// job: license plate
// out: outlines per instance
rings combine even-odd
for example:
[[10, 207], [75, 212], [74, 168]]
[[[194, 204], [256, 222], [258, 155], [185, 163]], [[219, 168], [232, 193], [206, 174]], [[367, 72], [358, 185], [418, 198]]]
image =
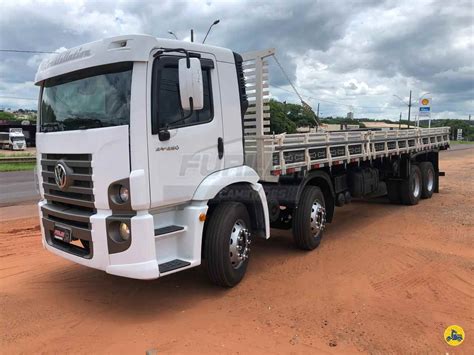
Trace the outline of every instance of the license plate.
[[71, 229], [64, 226], [56, 225], [55, 225], [53, 233], [54, 238], [55, 238], [64, 242], [70, 243], [71, 241]]

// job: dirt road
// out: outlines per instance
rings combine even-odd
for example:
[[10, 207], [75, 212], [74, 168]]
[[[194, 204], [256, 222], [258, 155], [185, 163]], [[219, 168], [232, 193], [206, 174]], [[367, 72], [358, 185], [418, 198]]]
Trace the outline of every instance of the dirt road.
[[[271, 240], [256, 242], [246, 279], [237, 287], [230, 290], [219, 289], [209, 284], [203, 271], [199, 268], [154, 281], [128, 280], [76, 265], [46, 252], [41, 247], [37, 218], [14, 219], [0, 222], [0, 348], [2, 353], [144, 353], [149, 350], [165, 353], [202, 353], [206, 352], [245, 353], [410, 353], [474, 353], [473, 265], [474, 255], [474, 149], [443, 152], [441, 166], [447, 176], [441, 180], [441, 193], [412, 207], [390, 205], [383, 199], [355, 203], [337, 210], [335, 221], [330, 225], [320, 248], [310, 253], [295, 250], [288, 232], [274, 232]], [[467, 339], [458, 348], [450, 348], [443, 340], [443, 329], [452, 324], [463, 326]]]

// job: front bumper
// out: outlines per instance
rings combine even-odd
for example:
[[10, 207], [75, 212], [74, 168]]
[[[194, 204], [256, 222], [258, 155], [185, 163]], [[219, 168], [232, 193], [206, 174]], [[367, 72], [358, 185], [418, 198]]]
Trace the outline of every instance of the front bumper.
[[160, 275], [156, 256], [153, 217], [143, 210], [131, 218], [132, 241], [130, 247], [123, 252], [112, 254], [109, 253], [107, 239], [106, 218], [112, 215], [110, 210], [99, 210], [89, 218], [91, 227], [90, 234], [92, 248], [92, 252], [86, 257], [69, 252], [54, 241], [47, 233], [50, 233], [50, 227], [44, 222], [42, 208], [48, 203], [45, 201], [40, 201], [38, 205], [41, 223], [42, 239], [43, 246], [52, 253], [79, 264], [105, 271], [110, 274], [137, 279], [157, 279]]

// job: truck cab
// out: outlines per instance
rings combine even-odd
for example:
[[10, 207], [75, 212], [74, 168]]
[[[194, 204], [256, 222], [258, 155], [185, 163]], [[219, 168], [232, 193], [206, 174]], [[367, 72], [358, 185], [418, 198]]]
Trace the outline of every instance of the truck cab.
[[[148, 36], [134, 35], [110, 38], [84, 45], [53, 56], [42, 63], [36, 76], [36, 84], [40, 86], [38, 133], [36, 138], [39, 183], [42, 199], [39, 203], [44, 247], [54, 253], [81, 264], [103, 270], [111, 274], [141, 279], [152, 279], [201, 264], [203, 253], [203, 233], [212, 208], [212, 203], [219, 195], [237, 185], [246, 188], [245, 207], [259, 212], [260, 220], [245, 215], [239, 222], [245, 240], [234, 246], [249, 250], [246, 242], [251, 233], [269, 236], [269, 226], [265, 195], [256, 172], [244, 164], [242, 120], [246, 102], [240, 56], [227, 49], [193, 43], [161, 39]], [[243, 255], [235, 260], [241, 264], [245, 261]]]
[[25, 137], [21, 128], [10, 128], [8, 132], [4, 132], [0, 133], [0, 143], [4, 149], [19, 150], [25, 150], [27, 146], [26, 143]]

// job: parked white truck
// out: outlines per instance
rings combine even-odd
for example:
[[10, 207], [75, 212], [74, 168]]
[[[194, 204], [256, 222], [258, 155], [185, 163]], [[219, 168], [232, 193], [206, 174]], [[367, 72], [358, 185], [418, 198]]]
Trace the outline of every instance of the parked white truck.
[[8, 132], [0, 132], [0, 145], [3, 149], [18, 150], [25, 150], [27, 146], [24, 134], [22, 128], [10, 128]]
[[270, 123], [267, 58], [274, 54], [273, 49], [239, 55], [226, 48], [138, 35], [109, 38], [80, 46], [49, 58], [42, 63], [36, 76], [36, 82], [40, 87], [37, 145], [38, 175], [42, 199], [39, 203], [43, 246], [53, 253], [83, 265], [103, 270], [110, 274], [139, 279], [154, 279], [205, 263], [209, 277], [216, 284], [228, 287], [235, 286], [243, 277], [249, 264], [251, 241], [258, 237], [270, 238], [270, 228], [292, 228], [295, 243], [300, 249], [311, 250], [319, 246], [326, 224], [333, 220], [335, 207], [349, 202], [352, 197], [371, 196], [386, 188], [391, 202], [415, 205], [422, 198], [430, 198], [439, 187], [438, 151], [448, 147], [449, 128], [384, 131], [358, 131], [273, 135], [268, 127]]

